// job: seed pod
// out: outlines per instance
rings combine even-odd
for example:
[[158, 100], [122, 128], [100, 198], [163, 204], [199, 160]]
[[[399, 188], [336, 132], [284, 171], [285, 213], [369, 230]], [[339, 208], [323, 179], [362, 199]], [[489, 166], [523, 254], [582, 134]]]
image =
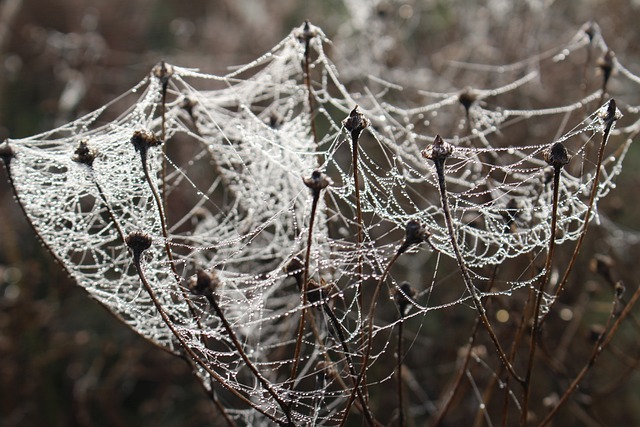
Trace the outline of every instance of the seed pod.
[[349, 115], [342, 123], [345, 129], [351, 133], [352, 138], [356, 139], [362, 131], [366, 128], [370, 126], [370, 122], [359, 109], [359, 105], [356, 105]]
[[137, 231], [131, 233], [125, 238], [125, 242], [135, 255], [133, 256], [138, 256], [146, 250], [152, 245], [152, 238], [147, 234], [143, 232]]
[[399, 253], [404, 253], [407, 249], [413, 245], [422, 243], [428, 241], [430, 234], [426, 227], [421, 223], [417, 220], [413, 219], [407, 222], [405, 226], [405, 239], [404, 241], [398, 250]]
[[403, 282], [395, 293], [394, 296], [394, 300], [397, 306], [400, 313], [401, 317], [405, 316], [410, 306], [410, 298], [412, 301], [415, 297], [416, 293], [415, 291], [408, 282]]
[[443, 162], [452, 154], [453, 150], [453, 146], [442, 139], [440, 135], [436, 135], [435, 139], [433, 144], [429, 145], [426, 149], [422, 151], [422, 156], [426, 159], [431, 160], [435, 162]]
[[97, 151], [89, 146], [87, 140], [81, 140], [72, 157], [72, 161], [92, 167], [94, 161], [97, 156]]
[[311, 189], [314, 194], [319, 194], [320, 191], [328, 186], [333, 184], [332, 180], [325, 174], [317, 170], [312, 173], [310, 177], [303, 178], [303, 181], [306, 186]]
[[544, 158], [547, 163], [557, 169], [561, 168], [565, 165], [569, 163], [569, 156], [566, 147], [561, 142], [557, 142], [552, 144], [550, 148], [544, 152]]

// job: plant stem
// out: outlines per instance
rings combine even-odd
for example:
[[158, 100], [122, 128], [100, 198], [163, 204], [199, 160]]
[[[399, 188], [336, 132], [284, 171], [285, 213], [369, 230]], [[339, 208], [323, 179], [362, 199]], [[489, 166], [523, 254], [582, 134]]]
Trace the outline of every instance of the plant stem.
[[[607, 108], [606, 117], [604, 117], [605, 128], [599, 149], [597, 161], [586, 213], [584, 217], [582, 230], [575, 245], [573, 254], [562, 277], [557, 287], [551, 304], [553, 304], [566, 285], [569, 276], [573, 269], [585, 238], [598, 189], [602, 165], [604, 157], [605, 147], [614, 124], [618, 120], [616, 103], [614, 99], [610, 99]], [[546, 313], [540, 321], [540, 327], [544, 322], [547, 315]]]
[[169, 316], [164, 310], [153, 289], [148, 282], [142, 268], [140, 257], [143, 251], [137, 250], [132, 250], [134, 261], [134, 265], [137, 271], [142, 284], [149, 295], [156, 310], [160, 315], [163, 321], [167, 326], [178, 341], [181, 347], [192, 359], [192, 363], [196, 363], [202, 367], [208, 374], [239, 399], [254, 409], [279, 425], [287, 426], [291, 423], [286, 423], [276, 418], [254, 403], [234, 388], [230, 386], [214, 371], [203, 361], [199, 355], [194, 352], [173, 324]]

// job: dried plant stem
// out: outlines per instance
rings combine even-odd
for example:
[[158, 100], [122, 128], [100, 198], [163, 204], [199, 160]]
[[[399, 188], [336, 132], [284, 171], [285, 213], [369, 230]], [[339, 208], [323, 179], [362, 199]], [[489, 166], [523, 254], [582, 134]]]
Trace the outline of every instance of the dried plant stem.
[[475, 306], [477, 312], [483, 325], [487, 331], [496, 349], [498, 356], [503, 364], [509, 372], [518, 382], [523, 383], [523, 379], [516, 373], [512, 365], [507, 358], [491, 325], [487, 316], [481, 300], [470, 276], [463, 259], [457, 240], [453, 226], [453, 222], [449, 207], [444, 172], [444, 166], [445, 158], [434, 158], [434, 162], [437, 174], [442, 207], [450, 239], [451, 244], [453, 248], [457, 263], [462, 275], [463, 280]]
[[275, 417], [254, 403], [234, 388], [230, 386], [214, 371], [209, 366], [199, 355], [194, 352], [173, 324], [169, 316], [165, 311], [148, 281], [141, 264], [141, 250], [132, 250], [134, 261], [134, 265], [137, 271], [142, 284], [149, 295], [156, 310], [160, 315], [163, 321], [178, 341], [182, 350], [190, 357], [192, 363], [198, 364], [213, 378], [217, 381], [226, 389], [242, 401], [271, 420], [280, 425], [288, 425]]
[[[557, 300], [557, 298], [564, 288], [573, 269], [576, 262], [586, 235], [599, 185], [600, 176], [605, 149], [613, 125], [618, 118], [616, 114], [617, 109], [615, 100], [611, 99], [608, 104], [607, 111], [607, 115], [604, 119], [605, 127], [599, 149], [590, 195], [586, 212], [584, 217], [582, 229], [577, 241], [571, 258], [560, 281], [557, 285], [552, 304]], [[545, 314], [540, 322], [540, 327], [544, 322], [547, 315]]]
[[202, 327], [197, 312], [186, 291], [179, 283], [180, 279], [172, 252], [169, 243], [168, 227], [167, 228], [162, 199], [152, 181], [148, 170], [147, 159], [147, 154], [145, 150], [141, 150], [140, 155], [145, 179], [152, 193], [155, 204], [158, 211], [158, 215], [164, 240], [164, 248], [169, 264], [182, 296], [188, 307], [193, 318], [202, 330]]
[[430, 424], [430, 426], [435, 427], [439, 426], [448, 412], [450, 408], [456, 393], [459, 389], [468, 367], [471, 357], [473, 351], [473, 347], [477, 336], [478, 326], [480, 322], [477, 317], [468, 341], [468, 351], [467, 351], [462, 365], [458, 371], [448, 392], [444, 402], [437, 414], [435, 419]]
[[293, 362], [290, 379], [291, 386], [293, 389], [295, 383], [300, 355], [305, 323], [306, 307], [308, 303], [308, 292], [309, 270], [312, 243], [313, 239], [313, 230], [318, 203], [320, 195], [320, 191], [313, 191], [313, 195], [306, 249], [303, 271], [303, 279], [301, 284], [302, 302], [301, 314], [297, 334], [296, 344], [294, 352]]
[[397, 362], [396, 373], [397, 393], [397, 397], [399, 417], [398, 426], [400, 427], [404, 427], [405, 423], [405, 416], [404, 409], [402, 372], [403, 358], [403, 332], [404, 318], [402, 318], [398, 324], [397, 343]]
[[267, 380], [259, 371], [248, 357], [231, 326], [218, 303], [215, 297], [209, 298], [208, 299], [214, 310], [221, 321], [229, 337], [232, 341], [239, 355], [253, 374], [281, 408], [288, 420], [289, 425], [293, 425], [293, 422], [289, 405], [284, 402], [275, 391]]
[[640, 298], [640, 286], [638, 286], [631, 298], [612, 326], [609, 328], [612, 319], [614, 318], [618, 302], [617, 295], [614, 299], [611, 311], [603, 332], [599, 336], [593, 348], [591, 356], [585, 365], [572, 382], [558, 401], [554, 407], [538, 426], [542, 427], [550, 423], [559, 410], [567, 401], [571, 394], [575, 391], [582, 380], [594, 364], [596, 360], [601, 353], [608, 345], [624, 320], [630, 315], [632, 309]]
[[304, 81], [307, 91], [309, 110], [310, 125], [314, 142], [317, 144], [318, 142], [315, 120], [315, 108], [310, 75], [310, 47], [311, 39], [315, 36], [311, 33], [309, 20], [304, 23], [304, 39], [305, 45], [303, 66], [304, 70]]
[[526, 427], [527, 421], [529, 400], [531, 384], [531, 377], [533, 370], [534, 361], [540, 327], [540, 313], [544, 292], [550, 277], [551, 267], [555, 246], [555, 242], [557, 223], [557, 217], [560, 179], [561, 165], [554, 166], [553, 187], [553, 197], [549, 246], [546, 258], [543, 277], [538, 286], [532, 318], [532, 325], [528, 361], [524, 382], [524, 389], [520, 424]]

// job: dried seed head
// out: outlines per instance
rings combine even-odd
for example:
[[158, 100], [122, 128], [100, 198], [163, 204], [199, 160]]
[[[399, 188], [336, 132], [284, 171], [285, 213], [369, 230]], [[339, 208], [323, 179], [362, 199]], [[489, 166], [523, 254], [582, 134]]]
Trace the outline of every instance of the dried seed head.
[[458, 100], [462, 105], [465, 109], [468, 114], [470, 108], [477, 99], [477, 94], [469, 86], [459, 93]]
[[94, 149], [88, 146], [87, 140], [81, 140], [72, 157], [72, 161], [79, 163], [92, 167], [94, 161], [97, 156], [97, 150]]
[[145, 155], [150, 147], [155, 147], [161, 145], [162, 141], [152, 132], [144, 130], [138, 130], [134, 132], [134, 133], [130, 141], [134, 146], [137, 151], [144, 155]]
[[366, 128], [370, 126], [370, 122], [359, 109], [359, 105], [356, 105], [349, 115], [342, 123], [345, 129], [351, 133], [353, 138], [357, 136]]
[[11, 160], [15, 157], [15, 153], [11, 146], [9, 145], [8, 141], [5, 140], [1, 145], [0, 143], [0, 157], [3, 161], [7, 168], [10, 164]]
[[155, 65], [152, 71], [155, 77], [159, 79], [164, 88], [166, 86], [174, 71], [172, 66], [161, 60], [156, 66]]
[[192, 293], [196, 295], [207, 295], [212, 296], [219, 287], [220, 282], [215, 270], [207, 271], [201, 269], [197, 269], [196, 274], [189, 279], [187, 286]]
[[316, 170], [316, 171], [312, 172], [311, 176], [303, 178], [303, 181], [306, 186], [311, 189], [314, 194], [319, 193], [320, 191], [328, 186], [333, 184], [332, 180], [325, 174], [321, 172]]
[[398, 250], [399, 254], [405, 252], [410, 246], [428, 241], [430, 234], [428, 230], [420, 221], [413, 219], [407, 222], [405, 226], [405, 239], [403, 243]]
[[298, 288], [301, 289], [303, 280], [303, 272], [304, 266], [302, 262], [298, 257], [294, 257], [284, 268], [284, 272], [294, 277], [296, 281]]
[[561, 142], [557, 142], [553, 144], [552, 143], [551, 147], [544, 152], [544, 158], [547, 163], [557, 169], [561, 168], [569, 162], [569, 156], [566, 147]]
[[606, 327], [600, 324], [595, 324], [590, 327], [589, 334], [589, 338], [590, 340], [595, 342], [601, 339], [601, 338], [606, 332]]
[[612, 276], [611, 271], [615, 264], [614, 260], [609, 256], [601, 254], [597, 254], [590, 260], [590, 270], [595, 273], [602, 275], [606, 279], [610, 281]]
[[614, 61], [615, 53], [611, 50], [607, 50], [603, 56], [597, 60], [597, 66], [603, 75], [603, 81], [605, 85], [614, 71]]
[[431, 160], [435, 162], [443, 162], [452, 154], [453, 150], [453, 146], [442, 139], [440, 135], [436, 135], [435, 139], [433, 144], [429, 145], [426, 149], [422, 151], [422, 156], [426, 159]]
[[607, 125], [611, 124], [622, 117], [622, 113], [618, 110], [616, 104], [615, 99], [611, 98], [607, 104], [606, 108], [603, 106], [598, 113], [599, 118], [603, 120], [604, 124]]
[[415, 300], [416, 292], [411, 285], [407, 282], [403, 282], [398, 289], [396, 289], [394, 296], [394, 300], [398, 308], [401, 317], [404, 317], [407, 312], [410, 305], [410, 300]]
[[305, 20], [304, 24], [300, 27], [294, 32], [294, 36], [302, 43], [307, 43], [313, 38], [320, 35], [319, 28], [311, 24], [310, 24], [309, 20]]
[[133, 256], [138, 256], [150, 247], [152, 243], [152, 238], [147, 234], [143, 232], [138, 231], [130, 233], [125, 239], [125, 242], [135, 255]]
[[626, 288], [623, 282], [622, 281], [618, 281], [615, 286], [614, 288], [615, 294], [616, 299], [621, 300], [626, 290]]
[[326, 295], [322, 286], [321, 286], [313, 279], [309, 279], [307, 286], [307, 298], [310, 303], [314, 304], [319, 302], [325, 299]]

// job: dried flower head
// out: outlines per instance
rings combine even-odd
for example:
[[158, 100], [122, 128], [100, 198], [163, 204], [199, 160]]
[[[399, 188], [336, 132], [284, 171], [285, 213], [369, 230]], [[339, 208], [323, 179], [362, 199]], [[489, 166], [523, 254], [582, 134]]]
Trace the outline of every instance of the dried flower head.
[[356, 105], [349, 115], [342, 123], [345, 129], [350, 132], [353, 136], [358, 135], [365, 129], [370, 126], [370, 122], [359, 109], [359, 105]]
[[313, 38], [320, 34], [319, 28], [311, 24], [309, 20], [305, 20], [304, 24], [295, 31], [294, 36], [302, 43], [307, 43]]
[[435, 162], [443, 162], [452, 154], [453, 150], [453, 146], [442, 139], [440, 135], [436, 135], [435, 139], [433, 144], [429, 145], [426, 149], [422, 151], [422, 156], [426, 159], [431, 160]]
[[407, 249], [413, 245], [420, 244], [429, 240], [430, 234], [427, 228], [419, 221], [415, 219], [411, 219], [406, 223], [405, 228], [405, 239], [404, 241], [398, 250], [398, 253], [404, 253]]
[[5, 140], [1, 145], [0, 143], [0, 158], [2, 159], [6, 166], [10, 166], [9, 165], [11, 161], [15, 156], [15, 153], [11, 146], [9, 145], [8, 141]]
[[325, 174], [321, 172], [316, 170], [317, 171], [312, 172], [311, 176], [303, 178], [303, 183], [315, 193], [319, 193], [320, 191], [328, 186], [333, 184], [332, 180]]
[[210, 296], [215, 294], [215, 292], [219, 287], [220, 282], [215, 270], [207, 271], [201, 269], [197, 269], [196, 274], [189, 279], [187, 286], [192, 293], [196, 295], [206, 295]]
[[405, 316], [411, 303], [410, 300], [415, 300], [416, 292], [411, 285], [407, 282], [403, 282], [398, 289], [396, 289], [394, 296], [394, 301], [398, 308], [401, 317]]
[[603, 80], [606, 85], [607, 80], [608, 81], [614, 70], [614, 61], [615, 53], [611, 50], [607, 50], [603, 56], [597, 60], [597, 66], [603, 75]]
[[81, 140], [72, 157], [72, 161], [92, 167], [94, 161], [97, 156], [97, 151], [89, 146], [87, 140]]
[[560, 142], [556, 142], [549, 147], [544, 153], [544, 158], [547, 163], [557, 169], [560, 168], [569, 163], [570, 158], [567, 151], [566, 147]]
[[174, 72], [173, 67], [169, 64], [164, 61], [160, 61], [157, 65], [153, 67], [152, 71], [155, 77], [159, 79], [164, 88], [167, 84]]
[[151, 236], [143, 232], [137, 231], [136, 232], [132, 232], [125, 238], [125, 242], [135, 255], [133, 256], [138, 256], [152, 245], [152, 240]]
[[471, 87], [467, 87], [460, 92], [458, 96], [458, 100], [462, 105], [465, 109], [467, 113], [472, 105], [477, 101], [477, 95], [475, 91]]
[[161, 145], [162, 141], [152, 132], [144, 130], [138, 130], [134, 132], [134, 133], [130, 141], [134, 146], [137, 151], [144, 155], [145, 155], [150, 147], [155, 147]]

